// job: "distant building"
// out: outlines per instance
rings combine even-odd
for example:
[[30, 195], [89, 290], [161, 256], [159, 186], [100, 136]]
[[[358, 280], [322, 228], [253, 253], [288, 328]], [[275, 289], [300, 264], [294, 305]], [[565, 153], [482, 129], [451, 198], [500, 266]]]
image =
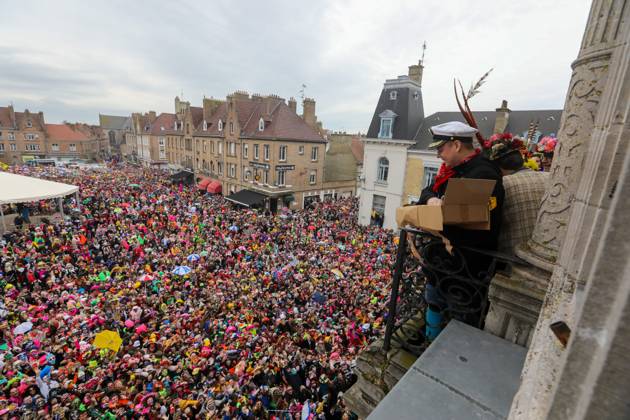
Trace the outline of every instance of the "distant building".
[[359, 134], [334, 133], [327, 134], [328, 142], [324, 164], [324, 183], [327, 190], [333, 189], [337, 191], [337, 196], [344, 198], [357, 195], [359, 180], [362, 172], [363, 158], [363, 144]]
[[36, 113], [32, 113], [27, 109], [23, 112], [15, 112], [13, 106], [11, 105], [6, 107], [0, 107], [0, 161], [11, 165], [20, 163], [37, 158], [44, 158], [46, 153], [46, 140], [44, 116], [42, 112]]
[[131, 132], [132, 120], [130, 116], [118, 116], [99, 114], [99, 125], [107, 137], [111, 156], [116, 156], [120, 158], [130, 153], [127, 147], [127, 135]]
[[52, 158], [63, 161], [69, 161], [79, 159], [88, 160], [92, 160], [95, 154], [92, 139], [87, 129], [83, 126], [79, 124], [71, 124], [66, 123], [62, 124], [46, 124], [47, 147], [46, 158]]
[[[441, 162], [435, 151], [426, 149], [431, 142], [429, 127], [452, 120], [465, 121], [460, 112], [438, 112], [425, 117], [421, 85], [424, 65], [420, 62], [409, 67], [409, 74], [385, 81], [364, 142], [365, 146], [363, 172], [361, 177], [359, 223], [365, 225], [377, 223], [388, 229], [396, 229], [395, 212], [398, 207], [418, 201], [421, 189], [433, 182]], [[502, 105], [494, 111], [473, 112], [483, 136], [488, 137], [495, 133], [509, 132], [524, 136], [534, 127], [534, 141], [544, 135], [558, 133], [562, 110], [538, 110], [512, 111], [507, 106], [507, 102], [503, 101]]]
[[[132, 115], [131, 129], [127, 136], [127, 145], [128, 153], [127, 160], [137, 163], [141, 163], [145, 166], [150, 166], [155, 162], [160, 163], [159, 154], [159, 148], [157, 149], [158, 153], [156, 153], [156, 147], [152, 148], [150, 143], [151, 137], [151, 126], [157, 117], [155, 111], [150, 111], [144, 114], [134, 113]], [[167, 161], [164, 158], [162, 162]]]

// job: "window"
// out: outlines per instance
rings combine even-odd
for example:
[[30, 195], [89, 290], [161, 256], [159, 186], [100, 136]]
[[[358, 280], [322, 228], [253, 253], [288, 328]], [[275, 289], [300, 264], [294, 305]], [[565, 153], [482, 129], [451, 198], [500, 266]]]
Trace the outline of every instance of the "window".
[[4, 152], [5, 151], [5, 147], [4, 143], [0, 143], [0, 152]]
[[314, 146], [311, 150], [311, 160], [313, 161], [317, 161], [318, 159], [318, 147]]
[[309, 179], [309, 183], [311, 184], [315, 184], [316, 182], [317, 175], [317, 171], [314, 170], [310, 172]]
[[382, 227], [384, 222], [384, 214], [385, 212], [386, 196], [374, 195], [373, 200], [371, 216], [371, 225], [376, 225]]
[[283, 146], [285, 145], [279, 147], [279, 160], [282, 161], [286, 161], [287, 155], [287, 146]]
[[76, 149], [76, 144], [72, 143], [70, 144], [69, 145], [69, 150], [72, 152], [76, 152], [77, 148]]
[[304, 153], [304, 146], [302, 145], [301, 144], [298, 148], [298, 153], [299, 155], [303, 155]]
[[29, 119], [28, 121], [27, 119], [26, 126], [29, 128], [33, 127], [32, 126], [32, 121]]
[[234, 142], [230, 142], [230, 155], [232, 156], [236, 156], [236, 143]]
[[15, 140], [15, 133], [10, 132], [9, 134], [8, 132], [8, 140]]
[[16, 151], [17, 149], [16, 145], [15, 143], [11, 143], [10, 146], [10, 150], [12, 151]]
[[392, 138], [391, 127], [392, 129], [392, 118], [381, 118], [381, 122], [380, 131], [378, 137], [381, 138]]
[[433, 184], [434, 181], [438, 171], [438, 168], [425, 166], [424, 171], [424, 187], [426, 187], [432, 184]]
[[261, 117], [259, 121], [258, 130], [260, 131], [264, 131], [265, 127], [265, 123], [263, 118]]
[[219, 141], [218, 144], [218, 154], [221, 155], [222, 155], [223, 151], [223, 145], [222, 141]]
[[270, 146], [266, 144], [264, 146], [264, 160], [269, 160], [270, 158]]
[[210, 144], [211, 146], [211, 153], [213, 153], [214, 155], [215, 151], [215, 142], [213, 141], [212, 140]]
[[165, 129], [163, 125], [161, 126], [160, 127], [160, 131], [164, 131]]
[[223, 129], [223, 123], [221, 119], [220, 119], [218, 123], [218, 131], [222, 131]]
[[165, 146], [165, 138], [163, 137], [159, 137], [159, 145], [161, 146]]
[[59, 151], [59, 144], [54, 143], [51, 145], [52, 151]]
[[[177, 130], [177, 121], [174, 121], [173, 129], [176, 130]], [[146, 131], [148, 131], [147, 129]]]
[[248, 144], [243, 144], [243, 156], [244, 158], [248, 158]]
[[263, 184], [268, 184], [268, 178], [269, 172], [268, 170], [264, 170], [263, 173]]
[[395, 90], [390, 92], [390, 100], [396, 100], [397, 98], [397, 90], [396, 92]]
[[259, 159], [259, 146], [260, 145], [256, 144], [254, 146], [254, 159], [257, 160]]
[[35, 134], [29, 133], [27, 134], [24, 135], [24, 136], [26, 140], [35, 140]]
[[229, 167], [229, 176], [233, 178], [237, 177], [236, 176], [236, 165], [234, 164], [230, 164]]
[[387, 158], [383, 157], [381, 157], [378, 162], [378, 166], [377, 181], [380, 182], [386, 182], [388, 178], [389, 164], [389, 162]]
[[205, 153], [207, 152], [207, 140], [204, 139], [202, 145], [203, 143], [202, 149], [204, 154]]
[[223, 164], [222, 162], [218, 162], [217, 165], [217, 167], [219, 175], [223, 175]]
[[251, 177], [251, 172], [248, 168], [244, 168], [244, 172], [243, 177], [245, 181], [249, 181]]
[[26, 144], [25, 146], [25, 150], [30, 151], [39, 151], [40, 149], [40, 148], [39, 144]]
[[229, 123], [230, 129], [230, 134], [234, 134], [234, 123], [232, 122]]
[[206, 120], [204, 120], [203, 123], [203, 131], [207, 131], [208, 125]]
[[279, 186], [283, 186], [285, 185], [286, 177], [286, 171], [281, 170], [277, 172], [277, 185]]

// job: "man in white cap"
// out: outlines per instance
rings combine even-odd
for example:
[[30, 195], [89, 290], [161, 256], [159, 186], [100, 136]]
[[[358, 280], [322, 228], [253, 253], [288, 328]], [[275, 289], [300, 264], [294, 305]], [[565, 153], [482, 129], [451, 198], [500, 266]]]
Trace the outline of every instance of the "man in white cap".
[[[418, 204], [441, 205], [443, 196], [450, 178], [493, 179], [497, 182], [493, 191], [494, 205], [490, 212], [491, 224], [490, 230], [470, 230], [455, 226], [445, 225], [442, 233], [458, 251], [458, 255], [462, 255], [470, 273], [474, 276], [487, 271], [492, 259], [484, 254], [463, 248], [467, 247], [493, 251], [497, 250], [501, 219], [501, 211], [504, 199], [501, 170], [473, 147], [473, 138], [478, 130], [458, 121], [454, 121], [431, 127], [434, 141], [429, 145], [429, 149], [436, 149], [439, 156], [443, 161], [434, 182], [423, 190]], [[443, 322], [442, 315], [448, 302], [440, 292], [440, 276], [431, 276], [425, 288], [425, 297], [427, 304], [426, 315], [426, 337], [432, 341], [439, 333]], [[485, 315], [482, 310], [485, 306], [477, 299], [471, 300], [466, 310], [451, 312], [451, 316], [476, 326]], [[460, 282], [458, 289], [463, 290], [470, 287], [468, 282]], [[476, 296], [472, 290], [470, 296]]]

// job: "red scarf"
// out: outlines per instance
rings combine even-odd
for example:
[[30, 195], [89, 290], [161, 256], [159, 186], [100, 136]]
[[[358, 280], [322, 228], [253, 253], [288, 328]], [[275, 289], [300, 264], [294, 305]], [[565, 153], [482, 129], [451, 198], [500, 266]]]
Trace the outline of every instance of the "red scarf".
[[[436, 193], [438, 193], [440, 186], [446, 182], [454, 175], [457, 174], [455, 170], [444, 163], [440, 167], [436, 176], [434, 184], [432, 190]], [[468, 162], [480, 154], [481, 150], [479, 149], [475, 149], [474, 153], [473, 153], [462, 160], [456, 167]]]

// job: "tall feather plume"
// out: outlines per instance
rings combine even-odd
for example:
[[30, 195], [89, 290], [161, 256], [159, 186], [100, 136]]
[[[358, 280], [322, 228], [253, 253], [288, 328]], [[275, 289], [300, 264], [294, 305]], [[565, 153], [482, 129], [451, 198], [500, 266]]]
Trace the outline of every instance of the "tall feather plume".
[[[492, 70], [492, 68], [484, 74], [475, 84], [471, 86], [467, 95], [460, 81], [454, 78], [454, 89], [456, 101], [459, 109], [467, 123], [471, 126], [479, 130], [478, 125], [470, 108], [468, 101], [469, 99], [479, 93], [481, 87]], [[477, 131], [476, 138], [483, 147], [485, 140], [481, 133]], [[457, 84], [459, 84], [460, 92], [457, 91]], [[461, 94], [462, 101], [460, 103], [459, 95]]]

